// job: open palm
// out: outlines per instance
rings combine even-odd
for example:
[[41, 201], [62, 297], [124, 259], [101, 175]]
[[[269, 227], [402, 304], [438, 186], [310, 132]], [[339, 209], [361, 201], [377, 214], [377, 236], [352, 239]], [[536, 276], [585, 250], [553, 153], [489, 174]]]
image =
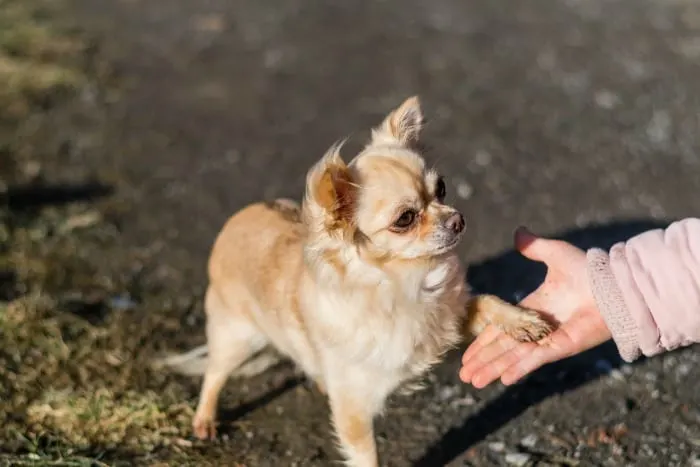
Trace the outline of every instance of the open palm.
[[511, 338], [494, 326], [487, 327], [468, 348], [463, 357], [460, 378], [480, 389], [499, 378], [504, 385], [512, 384], [543, 365], [585, 351], [610, 339], [611, 335], [598, 310], [588, 282], [586, 256], [583, 251], [564, 241], [539, 238], [522, 228], [516, 232], [515, 246], [524, 256], [536, 261], [544, 262], [548, 268], [545, 280], [541, 286], [522, 301], [520, 305], [548, 315], [559, 327], [549, 336], [538, 343], [520, 343]]

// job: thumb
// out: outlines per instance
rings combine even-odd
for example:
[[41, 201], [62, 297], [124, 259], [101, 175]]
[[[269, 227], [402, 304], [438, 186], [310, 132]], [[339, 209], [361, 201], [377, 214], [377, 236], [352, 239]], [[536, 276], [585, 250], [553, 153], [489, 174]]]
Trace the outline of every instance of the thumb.
[[548, 262], [556, 253], [557, 240], [550, 240], [535, 235], [526, 228], [521, 226], [515, 232], [515, 236], [514, 240], [516, 249], [524, 256], [532, 260], [542, 262]]

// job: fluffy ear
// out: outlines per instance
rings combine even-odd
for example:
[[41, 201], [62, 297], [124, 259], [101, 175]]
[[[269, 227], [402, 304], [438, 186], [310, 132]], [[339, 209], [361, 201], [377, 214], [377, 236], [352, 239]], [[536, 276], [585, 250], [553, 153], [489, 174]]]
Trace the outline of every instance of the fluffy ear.
[[316, 214], [322, 218], [326, 228], [339, 228], [349, 225], [352, 221], [354, 207], [356, 196], [356, 186], [353, 182], [348, 168], [340, 156], [340, 149], [343, 143], [338, 143], [330, 148], [324, 156], [308, 173], [306, 184], [306, 203]]
[[418, 140], [419, 134], [423, 125], [424, 119], [418, 96], [414, 96], [409, 98], [400, 106], [388, 115], [380, 126], [372, 131], [373, 141], [390, 140], [398, 141], [400, 144], [407, 145]]

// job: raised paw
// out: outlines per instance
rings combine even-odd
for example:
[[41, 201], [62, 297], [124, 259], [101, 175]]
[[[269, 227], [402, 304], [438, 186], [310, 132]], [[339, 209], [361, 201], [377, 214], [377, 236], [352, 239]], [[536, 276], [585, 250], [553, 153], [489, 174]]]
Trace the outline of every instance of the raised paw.
[[192, 425], [194, 434], [198, 439], [203, 440], [211, 440], [215, 439], [216, 435], [216, 425], [215, 421], [212, 417], [196, 414], [193, 421]]
[[532, 310], [520, 309], [515, 318], [507, 323], [502, 323], [501, 327], [504, 332], [515, 339], [520, 342], [537, 342], [548, 336], [554, 329], [552, 325], [538, 313]]

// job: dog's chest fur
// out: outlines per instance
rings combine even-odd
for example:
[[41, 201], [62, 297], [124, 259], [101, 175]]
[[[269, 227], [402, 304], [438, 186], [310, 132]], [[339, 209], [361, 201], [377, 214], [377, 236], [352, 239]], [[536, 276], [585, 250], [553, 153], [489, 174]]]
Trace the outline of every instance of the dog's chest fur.
[[394, 387], [406, 380], [418, 376], [439, 360], [443, 353], [459, 342], [461, 338], [460, 330], [465, 311], [466, 291], [462, 271], [456, 257], [450, 257], [428, 270], [403, 274], [393, 280], [379, 274], [373, 279], [370, 271], [357, 271], [364, 279], [362, 285], [349, 288], [316, 286], [306, 301], [311, 335], [323, 366], [351, 368], [369, 374], [382, 374], [388, 386]]

